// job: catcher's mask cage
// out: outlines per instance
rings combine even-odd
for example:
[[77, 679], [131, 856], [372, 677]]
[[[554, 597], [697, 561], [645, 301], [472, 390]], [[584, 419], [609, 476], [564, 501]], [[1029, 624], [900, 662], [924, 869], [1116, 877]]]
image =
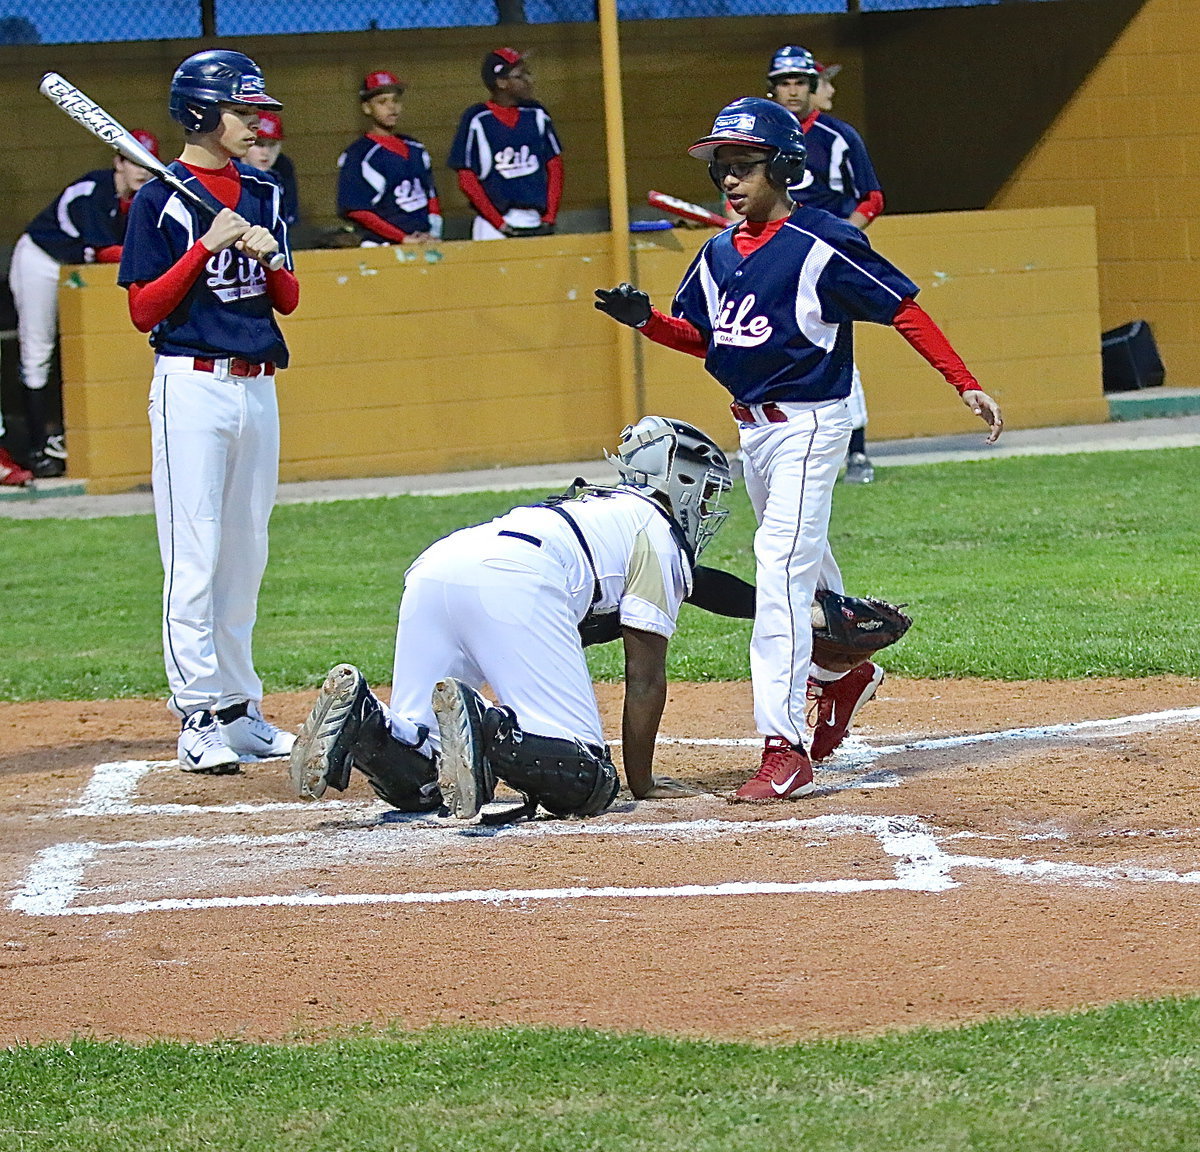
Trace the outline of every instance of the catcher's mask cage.
[[622, 431], [615, 456], [606, 452], [606, 457], [619, 472], [623, 483], [648, 490], [664, 498], [695, 555], [699, 555], [728, 515], [728, 509], [721, 507], [722, 494], [732, 488], [729, 463], [723, 451], [704, 433], [686, 422], [655, 416], [647, 416]]

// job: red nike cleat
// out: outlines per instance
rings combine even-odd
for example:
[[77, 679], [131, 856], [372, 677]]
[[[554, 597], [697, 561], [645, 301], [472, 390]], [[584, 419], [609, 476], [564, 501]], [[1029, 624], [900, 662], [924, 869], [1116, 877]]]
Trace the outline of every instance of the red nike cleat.
[[857, 711], [872, 698], [885, 677], [884, 669], [870, 661], [864, 661], [834, 682], [820, 682], [810, 679], [808, 683], [808, 697], [815, 701], [815, 718], [810, 712], [810, 720], [814, 729], [811, 747], [811, 757], [814, 762], [823, 760], [831, 755], [842, 743]]
[[781, 737], [768, 737], [765, 742], [760, 769], [736, 791], [734, 799], [738, 801], [767, 801], [809, 795], [815, 790], [811, 761], [803, 750], [795, 747]]
[[0, 486], [22, 487], [28, 485], [33, 479], [33, 473], [19, 466], [12, 458], [5, 448], [0, 447]]

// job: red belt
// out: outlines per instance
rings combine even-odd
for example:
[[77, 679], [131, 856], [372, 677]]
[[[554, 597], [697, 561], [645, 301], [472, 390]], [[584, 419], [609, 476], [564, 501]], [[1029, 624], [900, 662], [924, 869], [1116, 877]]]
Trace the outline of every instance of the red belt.
[[[768, 402], [760, 406], [763, 414], [767, 422], [776, 423], [786, 422], [790, 418], [773, 402]], [[759, 423], [751, 408], [735, 401], [730, 405], [730, 409], [737, 420], [743, 423]]]
[[[254, 363], [238, 358], [228, 358], [228, 375], [236, 377], [256, 377], [260, 375], [273, 376], [275, 372], [275, 366], [274, 362]], [[193, 363], [194, 370], [205, 372], [214, 372], [219, 361], [211, 358], [194, 358]]]

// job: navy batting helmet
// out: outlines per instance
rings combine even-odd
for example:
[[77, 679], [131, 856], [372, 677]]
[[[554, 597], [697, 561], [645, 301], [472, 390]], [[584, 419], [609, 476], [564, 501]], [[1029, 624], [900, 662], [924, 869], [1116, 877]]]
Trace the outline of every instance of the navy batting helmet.
[[220, 122], [219, 104], [243, 104], [279, 111], [283, 106], [264, 92], [265, 82], [261, 70], [255, 62], [241, 53], [227, 50], [205, 50], [184, 60], [173, 75], [170, 89], [169, 108], [170, 116], [190, 132], [211, 132]]
[[803, 132], [796, 117], [780, 104], [764, 98], [744, 97], [728, 105], [717, 115], [710, 133], [688, 148], [690, 154], [709, 163], [710, 174], [720, 190], [721, 184], [713, 168], [716, 150], [721, 146], [740, 144], [773, 151], [767, 170], [772, 183], [785, 187], [799, 182], [805, 173], [806, 153]]
[[789, 45], [778, 49], [773, 56], [768, 69], [767, 76], [768, 81], [774, 81], [785, 76], [809, 76], [815, 80], [819, 72], [819, 68], [811, 52], [801, 46]]

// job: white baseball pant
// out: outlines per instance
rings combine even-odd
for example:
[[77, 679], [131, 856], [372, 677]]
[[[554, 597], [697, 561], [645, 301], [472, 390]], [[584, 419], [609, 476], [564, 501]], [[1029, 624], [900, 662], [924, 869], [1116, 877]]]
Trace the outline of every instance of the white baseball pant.
[[804, 736], [808, 678], [811, 660], [811, 608], [818, 586], [843, 591], [841, 575], [828, 543], [828, 526], [836, 480], [853, 427], [847, 400], [816, 403], [780, 403], [775, 406], [789, 417], [786, 422], [768, 423], [759, 407], [750, 406], [758, 422], [738, 424], [746, 487], [758, 524], [755, 539], [757, 603], [749, 653], [756, 725], [762, 735], [782, 737], [799, 746]]
[[399, 615], [390, 706], [392, 729], [399, 739], [414, 742], [414, 725], [426, 725], [436, 743], [437, 727], [430, 702], [435, 682], [450, 675], [482, 691], [487, 684], [496, 702], [513, 708], [524, 731], [599, 745], [604, 743], [597, 702], [577, 628], [579, 608], [569, 590], [566, 569], [543, 549], [523, 540], [498, 534], [496, 527], [483, 525], [452, 534], [428, 548], [407, 571]]
[[55, 347], [58, 317], [58, 292], [60, 264], [36, 244], [28, 234], [21, 234], [13, 251], [9, 275], [9, 281], [17, 313], [21, 374], [25, 387], [37, 391], [46, 388]]
[[[514, 208], [504, 214], [504, 222], [512, 227], [527, 228], [535, 228], [541, 224], [541, 214], [536, 209]], [[475, 216], [472, 228], [472, 240], [480, 240], [507, 239], [506, 235], [481, 216]]]
[[214, 372], [196, 371], [190, 357], [157, 356], [149, 406], [153, 450], [152, 479], [160, 551], [164, 570], [163, 641], [171, 710], [182, 717], [203, 709], [262, 699], [262, 683], [253, 666], [252, 639], [259, 590], [268, 555], [268, 524], [277, 489], [279, 444], [278, 413], [274, 377], [229, 377], [227, 360], [217, 360]]
[[855, 363], [853, 370], [851, 391], [847, 399], [852, 423], [852, 428], [856, 430], [866, 427], [868, 422], [867, 404], [859, 370]]

